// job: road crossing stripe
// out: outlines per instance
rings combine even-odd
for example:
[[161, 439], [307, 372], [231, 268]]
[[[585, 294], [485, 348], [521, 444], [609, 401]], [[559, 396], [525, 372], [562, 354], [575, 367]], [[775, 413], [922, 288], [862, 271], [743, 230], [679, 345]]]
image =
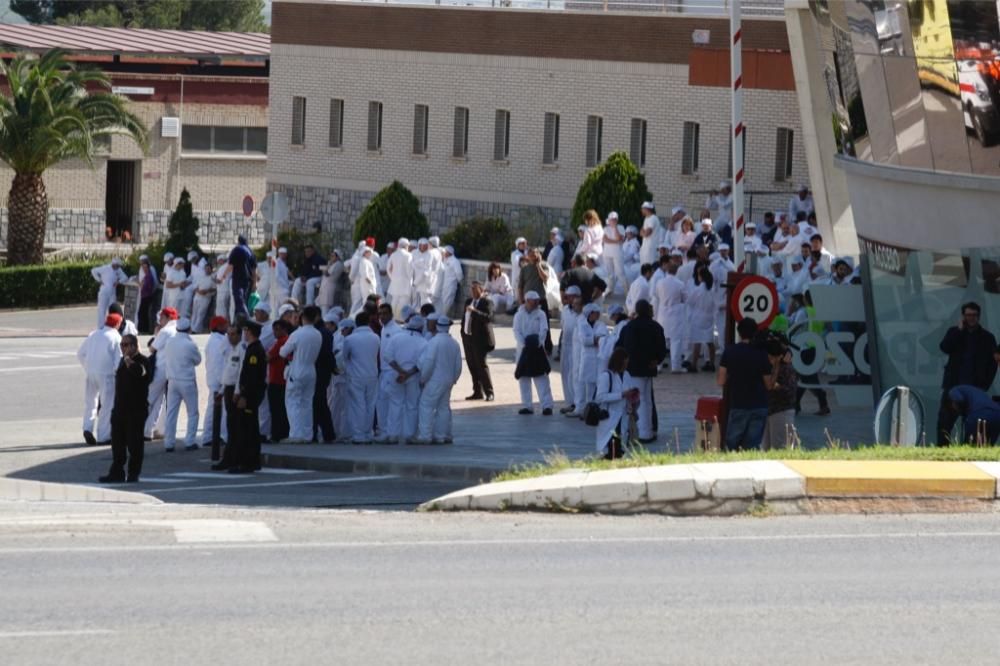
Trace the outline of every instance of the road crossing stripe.
[[0, 368], [0, 373], [7, 372], [35, 371], [58, 370], [74, 368], [83, 369], [77, 364], [73, 364], [71, 365], [58, 365], [36, 366], [28, 366], [12, 368]]
[[381, 475], [377, 476], [346, 477], [277, 482], [209, 485], [205, 486], [181, 487], [168, 488], [155, 492], [159, 494], [205, 490], [230, 490], [234, 488], [257, 488], [304, 485], [360, 482], [395, 479], [397, 475]]

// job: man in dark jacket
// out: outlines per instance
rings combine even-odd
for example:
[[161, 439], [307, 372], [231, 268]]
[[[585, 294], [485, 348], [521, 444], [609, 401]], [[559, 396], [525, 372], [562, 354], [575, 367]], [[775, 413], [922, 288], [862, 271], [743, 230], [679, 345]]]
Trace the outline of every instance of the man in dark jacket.
[[[142, 466], [144, 450], [143, 432], [148, 408], [148, 392], [152, 374], [148, 359], [140, 353], [136, 336], [127, 334], [122, 337], [120, 345], [123, 355], [115, 374], [115, 398], [111, 416], [111, 433], [112, 463], [108, 474], [99, 478], [100, 483], [138, 482]], [[126, 476], [126, 460], [128, 465], [128, 471]]]
[[474, 281], [471, 286], [471, 298], [466, 300], [461, 332], [462, 340], [467, 363], [473, 383], [473, 393], [465, 399], [493, 401], [494, 397], [493, 385], [487, 361], [487, 354], [495, 349], [495, 341], [493, 326], [494, 305], [486, 295], [480, 282]]
[[322, 339], [321, 347], [315, 363], [316, 380], [313, 399], [313, 441], [317, 441], [320, 434], [325, 443], [332, 443], [335, 439], [335, 433], [328, 401], [327, 392], [335, 367], [333, 344], [333, 335], [325, 326], [320, 309], [315, 306], [309, 306], [303, 311], [311, 313], [307, 316], [314, 321], [313, 326], [321, 333]]
[[563, 292], [570, 286], [578, 286], [581, 291], [581, 295], [583, 306], [598, 299], [606, 288], [606, 283], [585, 265], [585, 257], [575, 255], [572, 262], [573, 268], [565, 272], [559, 286]]
[[937, 442], [940, 447], [951, 442], [951, 433], [959, 414], [954, 408], [948, 394], [950, 389], [959, 385], [970, 385], [985, 391], [991, 386], [997, 372], [997, 365], [993, 358], [993, 353], [996, 347], [995, 337], [980, 325], [981, 307], [976, 302], [968, 302], [961, 307], [962, 316], [957, 326], [949, 328], [940, 344], [940, 350], [948, 356], [942, 383], [942, 393], [937, 422]]
[[631, 378], [625, 388], [639, 388], [640, 400], [638, 410], [638, 425], [640, 442], [647, 443], [654, 441], [653, 414], [655, 408], [652, 395], [652, 381], [667, 354], [663, 327], [653, 319], [651, 303], [643, 299], [636, 303], [636, 317], [622, 328], [616, 346], [625, 348], [629, 358], [627, 369]]
[[257, 322], [249, 321], [244, 324], [246, 347], [239, 377], [235, 402], [237, 435], [235, 441], [236, 465], [229, 469], [229, 473], [244, 474], [251, 474], [260, 468], [261, 442], [258, 415], [258, 408], [265, 396], [267, 363], [266, 353], [260, 340], [261, 327]]

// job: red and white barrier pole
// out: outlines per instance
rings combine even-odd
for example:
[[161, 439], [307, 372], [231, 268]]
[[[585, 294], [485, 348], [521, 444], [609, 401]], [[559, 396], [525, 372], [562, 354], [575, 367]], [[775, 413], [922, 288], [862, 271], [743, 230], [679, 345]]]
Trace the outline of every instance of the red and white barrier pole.
[[732, 171], [734, 175], [732, 192], [734, 233], [733, 238], [733, 257], [738, 271], [743, 272], [745, 268], [744, 245], [744, 174], [743, 135], [744, 129], [742, 99], [743, 95], [742, 60], [741, 0], [729, 0], [730, 16], [731, 49], [730, 53], [732, 90], [731, 118], [732, 136]]

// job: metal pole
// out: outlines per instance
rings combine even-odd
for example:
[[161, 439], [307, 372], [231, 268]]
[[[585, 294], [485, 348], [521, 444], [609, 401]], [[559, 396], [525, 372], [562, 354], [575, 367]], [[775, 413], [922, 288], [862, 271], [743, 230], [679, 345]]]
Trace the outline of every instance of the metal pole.
[[742, 66], [741, 0], [730, 0], [730, 19], [731, 49], [730, 54], [732, 90], [731, 120], [732, 134], [732, 173], [734, 174], [732, 196], [735, 231], [734, 236], [734, 257], [738, 272], [745, 269], [744, 248], [744, 176], [743, 134], [744, 130], [742, 102], [743, 91]]

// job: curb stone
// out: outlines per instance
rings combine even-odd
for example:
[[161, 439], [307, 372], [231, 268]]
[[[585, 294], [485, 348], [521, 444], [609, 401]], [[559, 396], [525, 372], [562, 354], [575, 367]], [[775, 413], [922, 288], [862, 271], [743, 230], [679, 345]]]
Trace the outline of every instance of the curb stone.
[[145, 493], [118, 490], [110, 488], [94, 487], [82, 485], [67, 484], [8, 478], [0, 478], [0, 500], [80, 502], [99, 502], [141, 504], [162, 504], [161, 500]]

